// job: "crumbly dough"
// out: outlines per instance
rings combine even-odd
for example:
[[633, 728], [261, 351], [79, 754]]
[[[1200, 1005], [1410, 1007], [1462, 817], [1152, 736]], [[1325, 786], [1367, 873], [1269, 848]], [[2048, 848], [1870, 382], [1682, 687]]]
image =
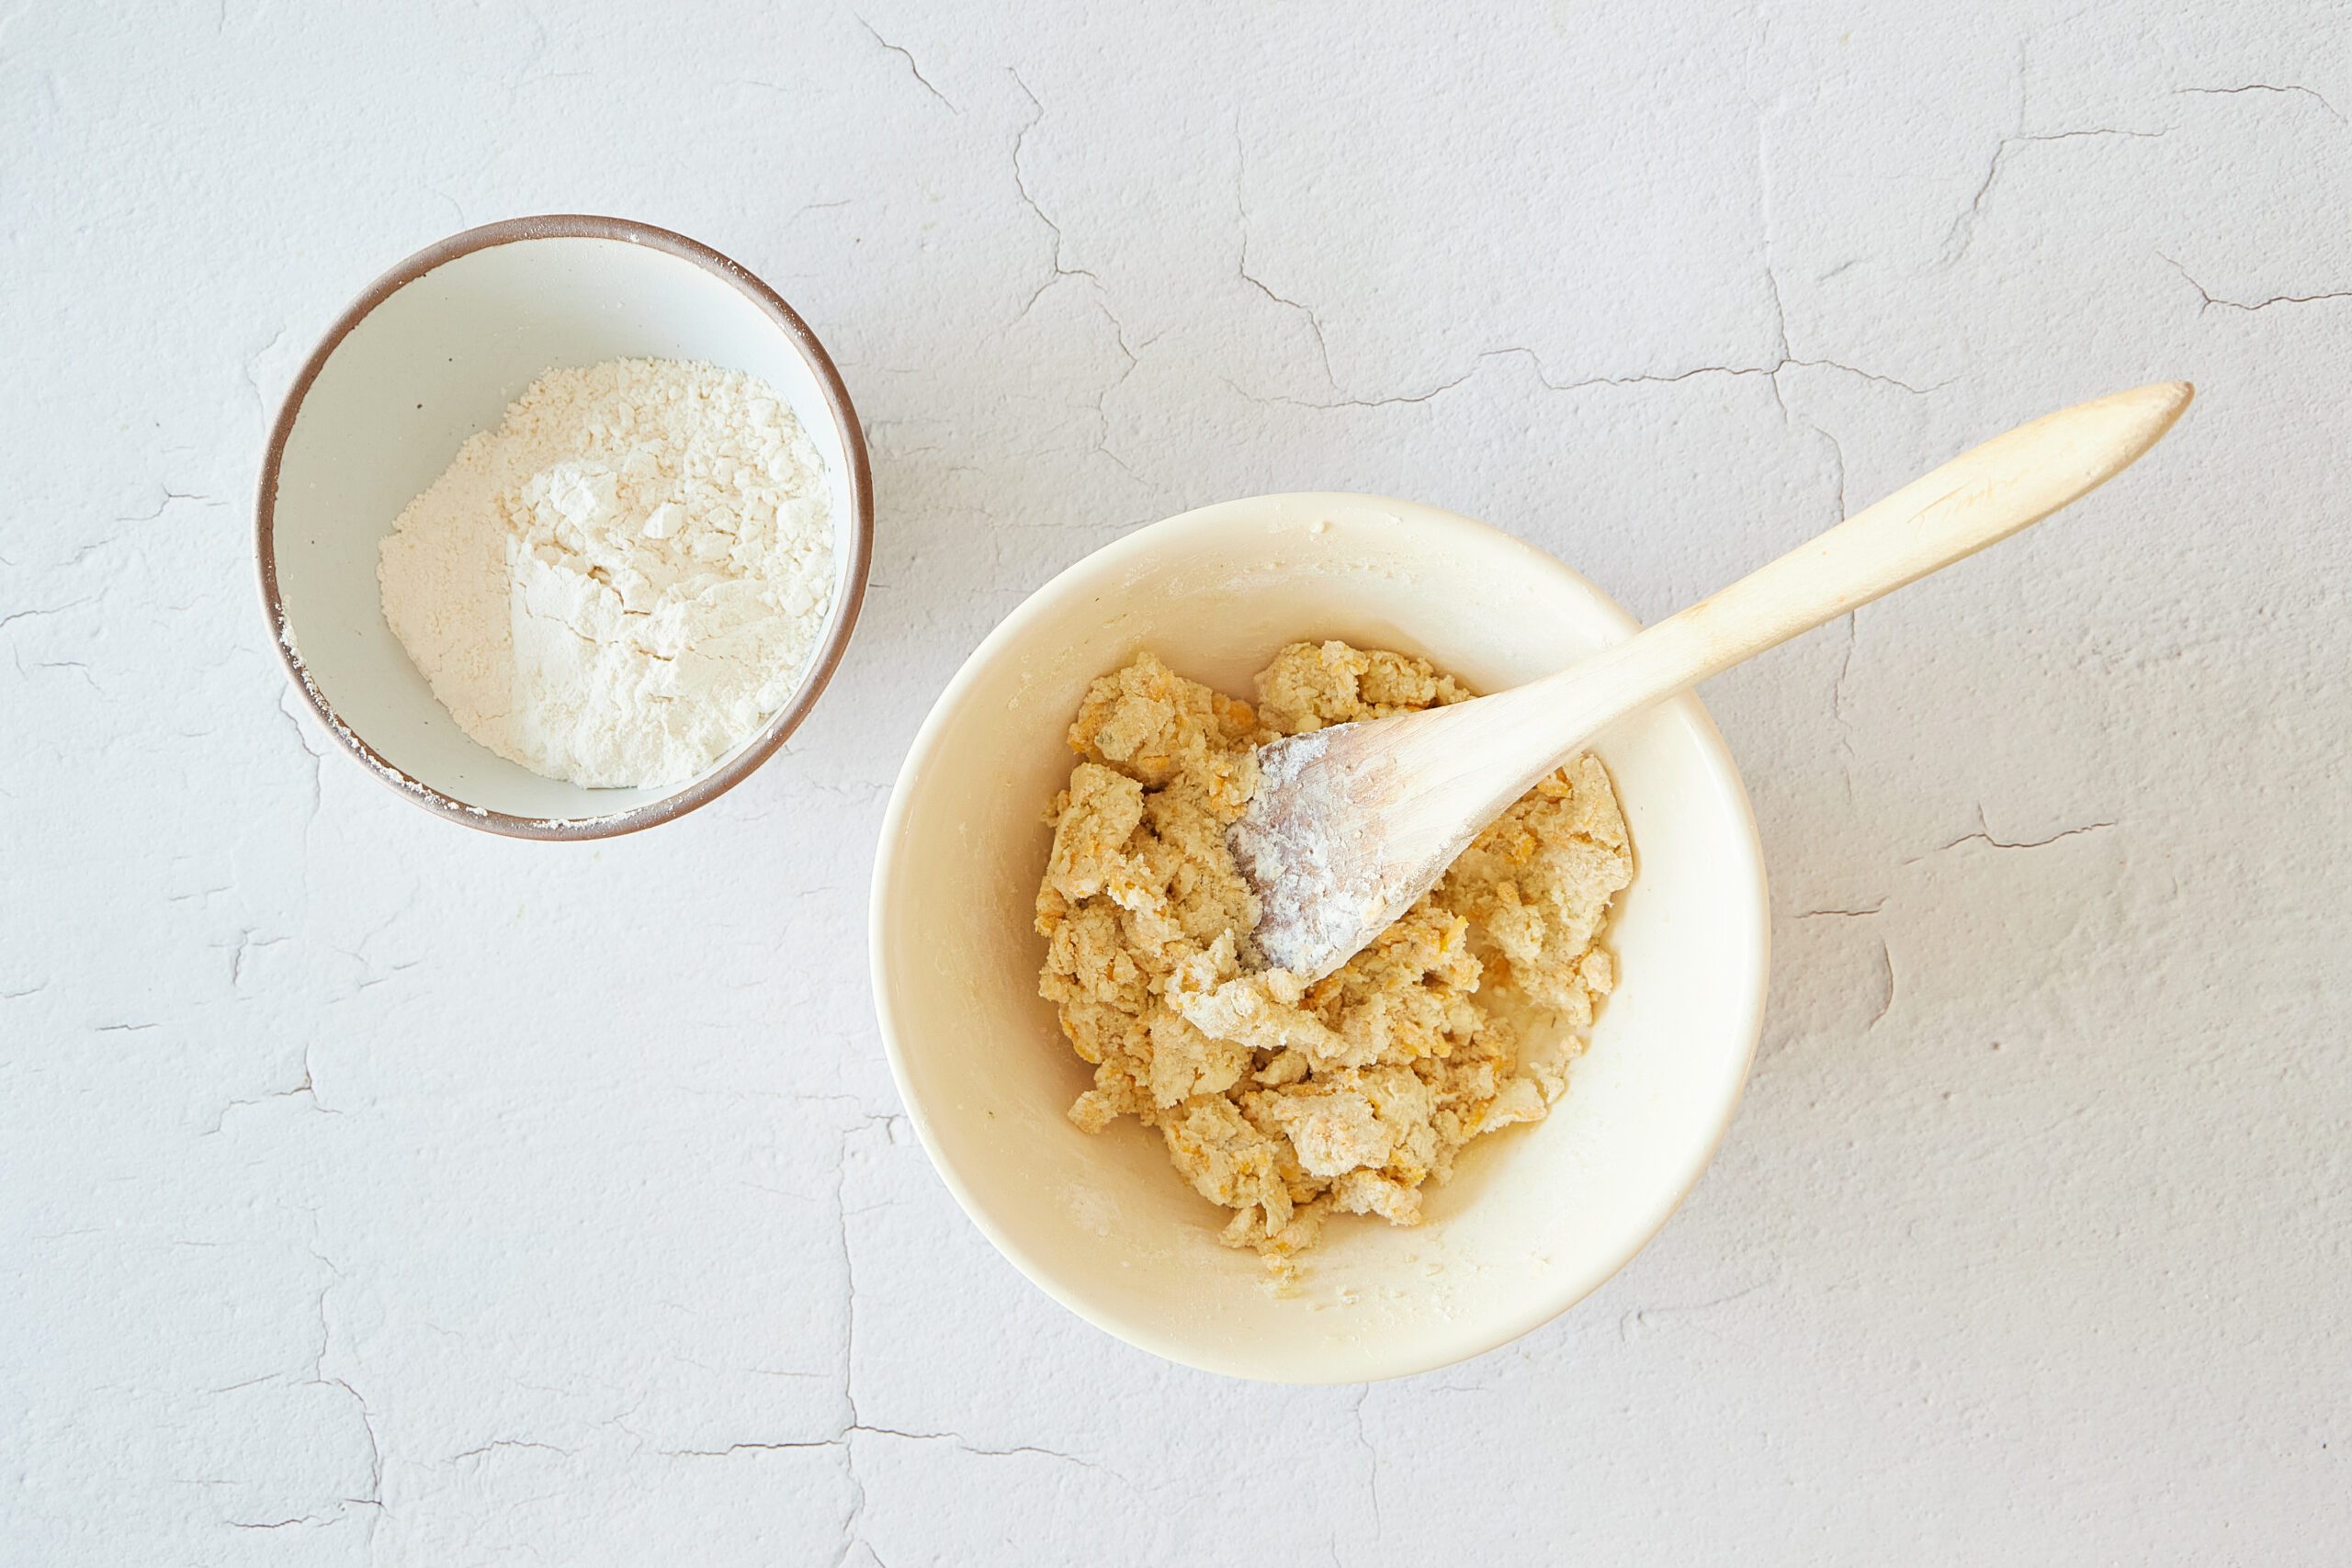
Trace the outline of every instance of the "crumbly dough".
[[1068, 737], [1081, 760], [1050, 809], [1055, 836], [1035, 915], [1049, 949], [1040, 987], [1096, 1081], [1069, 1111], [1089, 1132], [1127, 1114], [1159, 1131], [1175, 1166], [1204, 1199], [1235, 1211], [1222, 1239], [1258, 1250], [1281, 1273], [1334, 1211], [1418, 1224], [1424, 1183], [1447, 1178], [1458, 1151], [1478, 1134], [1542, 1117], [1566, 1087], [1565, 1062], [1525, 1057], [1497, 995], [1513, 993], [1581, 1035], [1614, 977], [1601, 938], [1613, 897], [1632, 878], [1631, 849], [1618, 804], [1600, 763], [1584, 754], [1543, 781], [1479, 836], [1436, 887], [1366, 950], [1311, 987], [1285, 971], [1248, 972], [1258, 905], [1223, 837], [1256, 787], [1255, 748], [1278, 737], [1464, 700], [1473, 694], [1420, 659], [1330, 642], [1288, 646], [1258, 678], [1256, 707], [1176, 675], [1148, 652], [1091, 684]]

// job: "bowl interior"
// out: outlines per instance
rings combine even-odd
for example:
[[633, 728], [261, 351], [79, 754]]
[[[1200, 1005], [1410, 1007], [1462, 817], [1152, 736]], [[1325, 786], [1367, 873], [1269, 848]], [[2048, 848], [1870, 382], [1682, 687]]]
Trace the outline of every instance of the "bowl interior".
[[1329, 1224], [1296, 1298], [1271, 1295], [1258, 1258], [1217, 1245], [1223, 1213], [1196, 1197], [1170, 1167], [1157, 1134], [1126, 1122], [1089, 1136], [1062, 1115], [1091, 1078], [1035, 990], [1044, 946], [1030, 919], [1049, 838], [1041, 813], [1072, 765], [1062, 734], [1089, 680], [1149, 648], [1182, 672], [1237, 694], [1285, 641], [1330, 637], [1423, 654], [1485, 690], [1523, 682], [1631, 634], [1635, 624], [1587, 581], [1554, 559], [1495, 530], [1430, 509], [1361, 497], [1290, 495], [1215, 506], [1132, 535], [1047, 585], [981, 647], [939, 704], [901, 773], [877, 868], [873, 939], [878, 1006], [902, 1092], [942, 1174], [988, 1235], [1038, 1284], [1093, 1322], [1148, 1349], [1204, 1369], [1283, 1381], [1350, 1381], [1422, 1370], [1487, 1349], [1544, 1321], [1604, 1280], [1661, 1225], [1713, 1151], [1743, 1083], [1760, 1017], [1767, 943], [1763, 875], [1752, 820], [1736, 772], [1697, 699], [1685, 696], [1613, 728], [1596, 748], [1617, 784], [1638, 864], [1611, 934], [1622, 975], [1563, 1100], [1544, 1122], [1478, 1141], [1414, 1230], [1348, 1216]]
[[497, 423], [507, 404], [546, 370], [636, 355], [704, 361], [766, 378], [789, 402], [829, 467], [838, 577], [831, 622], [819, 640], [819, 660], [854, 600], [857, 513], [849, 437], [827, 400], [819, 372], [795, 338], [754, 299], [696, 261], [647, 243], [605, 237], [548, 235], [497, 243], [449, 257], [390, 290], [330, 350], [295, 408], [277, 470], [272, 540], [283, 618], [310, 680], [344, 725], [399, 772], [463, 804], [525, 818], [570, 819], [624, 812], [678, 795], [684, 786], [645, 790], [591, 789], [538, 776], [473, 742], [441, 706], [383, 620], [376, 573], [379, 543], [402, 508], [441, 473], [467, 437]]

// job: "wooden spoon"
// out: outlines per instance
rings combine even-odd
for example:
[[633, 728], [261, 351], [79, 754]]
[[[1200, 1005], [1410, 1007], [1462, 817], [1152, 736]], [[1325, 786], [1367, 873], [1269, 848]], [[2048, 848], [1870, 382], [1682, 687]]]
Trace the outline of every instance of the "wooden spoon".
[[2179, 417], [2194, 393], [2189, 383], [2163, 381], [2053, 412], [1977, 446], [1704, 601], [1567, 670], [1521, 687], [1461, 704], [1303, 734], [1260, 749], [1258, 789], [1227, 840], [1262, 904], [1255, 942], [1266, 964], [1314, 980], [1339, 967], [1425, 894], [1483, 828], [1610, 723], [2018, 532], [2095, 489], [2144, 454]]

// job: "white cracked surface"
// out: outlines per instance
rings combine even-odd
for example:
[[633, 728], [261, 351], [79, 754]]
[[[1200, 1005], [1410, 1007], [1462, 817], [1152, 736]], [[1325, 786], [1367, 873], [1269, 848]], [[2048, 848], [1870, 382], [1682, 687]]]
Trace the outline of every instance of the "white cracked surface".
[[[0, 1557], [28, 1563], [643, 1563], [1627, 1559], [2329, 1561], [2352, 1517], [2346, 1403], [2352, 1092], [2337, 1000], [2347, 695], [2343, 412], [2352, 355], [2352, 59], [2340, 6], [1896, 7], [1534, 8], [1102, 6], [1065, 20], [981, 7], [298, 6], [224, 0], [119, 22], [84, 6], [21, 6], [0, 21], [10, 500], [1, 516]], [[2146, 467], [2053, 525], [1713, 683], [1707, 696], [1747, 773], [1776, 877], [1775, 1000], [1750, 1093], [1714, 1168], [1668, 1230], [1596, 1298], [1515, 1346], [1442, 1373], [1368, 1389], [1285, 1392], [1180, 1371], [1099, 1336], [1022, 1282], [956, 1212], [897, 1112], [864, 984], [863, 900], [886, 784], [933, 694], [992, 622], [1051, 572], [1132, 526], [1193, 504], [1265, 490], [1352, 487], [1426, 498], [1523, 532], [1655, 617], [1999, 427], [2082, 396], [2173, 375], [2199, 382], [2199, 405]], [[881, 517], [872, 595], [848, 663], [790, 751], [710, 810], [642, 836], [575, 849], [465, 834], [396, 798], [298, 717], [253, 600], [248, 507], [266, 413], [331, 315], [380, 266], [459, 225], [547, 209], [614, 210], [705, 237], [774, 280], [834, 348], [872, 433]]]

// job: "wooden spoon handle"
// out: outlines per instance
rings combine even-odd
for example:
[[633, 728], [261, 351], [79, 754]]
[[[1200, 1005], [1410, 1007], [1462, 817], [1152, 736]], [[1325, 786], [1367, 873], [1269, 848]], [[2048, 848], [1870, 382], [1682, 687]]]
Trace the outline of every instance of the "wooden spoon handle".
[[1709, 676], [2006, 538], [2085, 495], [2139, 458], [2163, 436], [2189, 403], [2194, 389], [2187, 383], [2163, 381], [2054, 412], [1976, 446], [1768, 565], [1614, 649], [1502, 696], [1516, 712], [1506, 716], [1559, 739], [1528, 775], [1531, 784], [1613, 719]]
[[1477, 831], [1609, 722], [2010, 536], [2091, 491], [2148, 451], [2188, 406], [2193, 389], [2177, 382], [2150, 385], [2051, 414], [1978, 446], [1702, 603], [1566, 671], [1493, 696], [1284, 739], [1261, 750], [1261, 786], [1230, 835], [1239, 864], [1265, 907], [1255, 931], [1265, 961], [1311, 980], [1331, 972], [1432, 886]]

